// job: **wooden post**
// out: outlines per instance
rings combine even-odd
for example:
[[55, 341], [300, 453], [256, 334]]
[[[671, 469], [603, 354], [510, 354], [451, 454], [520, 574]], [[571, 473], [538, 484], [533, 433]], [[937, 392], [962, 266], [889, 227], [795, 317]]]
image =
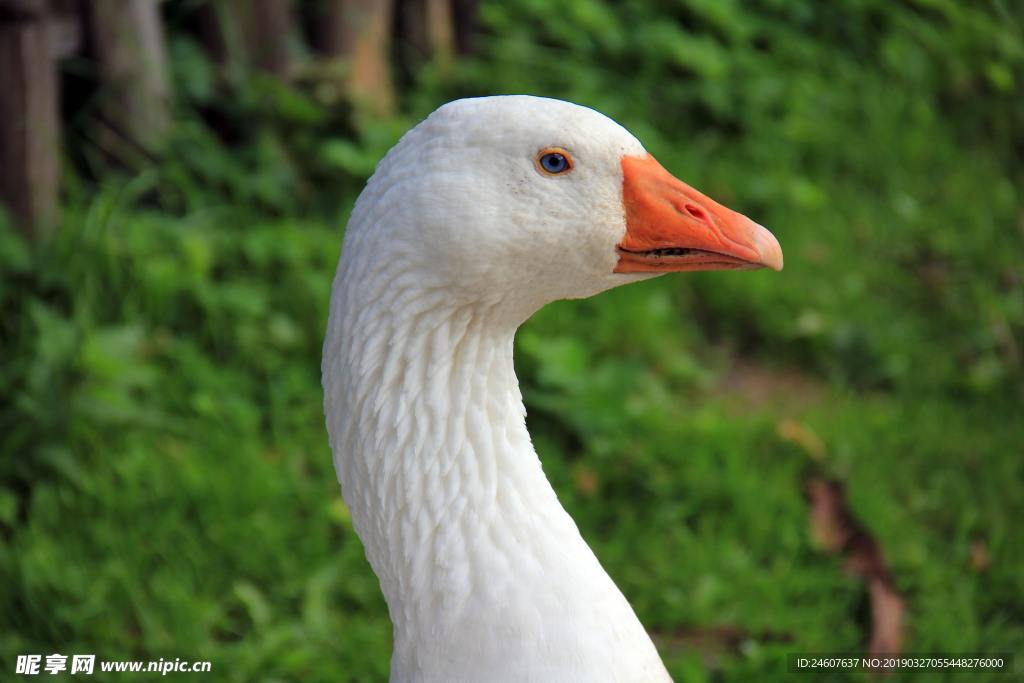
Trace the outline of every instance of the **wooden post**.
[[477, 31], [478, 5], [480, 0], [452, 0], [453, 20], [457, 52], [461, 55], [469, 55], [475, 53], [475, 38]]
[[450, 70], [453, 64], [455, 53], [455, 41], [453, 11], [451, 0], [426, 0], [426, 22], [427, 35], [430, 47], [431, 57], [444, 72]]
[[170, 96], [167, 57], [159, 11], [158, 0], [91, 0], [94, 43], [99, 66], [104, 117], [115, 136], [123, 136], [129, 144], [111, 137], [108, 141], [113, 147], [112, 152], [123, 161], [132, 160], [131, 146], [135, 145], [149, 152], [158, 151], [165, 142], [171, 123], [169, 104]]
[[0, 2], [0, 200], [10, 213], [15, 223], [28, 239], [41, 240], [52, 234], [58, 215], [59, 167], [59, 96], [55, 63], [51, 48], [51, 29], [47, 22], [46, 2]]
[[397, 38], [403, 46], [406, 58], [414, 63], [408, 65], [413, 72], [424, 61], [431, 61], [444, 72], [449, 70], [454, 62], [455, 51], [455, 30], [451, 0], [403, 0], [399, 6], [400, 16], [399, 29]]
[[204, 43], [214, 60], [231, 70], [230, 77], [236, 78], [242, 75], [245, 69], [252, 67], [274, 74], [282, 78], [290, 78], [293, 60], [289, 44], [294, 34], [293, 8], [291, 0], [212, 0], [200, 8], [201, 33]]
[[347, 64], [346, 88], [355, 108], [361, 115], [378, 116], [388, 115], [393, 111], [395, 102], [389, 59], [394, 0], [328, 0], [318, 36], [321, 50], [329, 57], [344, 60]]
[[245, 4], [248, 8], [245, 37], [246, 51], [250, 63], [257, 68], [284, 78], [289, 76], [291, 62], [288, 43], [293, 32], [291, 6], [290, 0], [253, 0]]

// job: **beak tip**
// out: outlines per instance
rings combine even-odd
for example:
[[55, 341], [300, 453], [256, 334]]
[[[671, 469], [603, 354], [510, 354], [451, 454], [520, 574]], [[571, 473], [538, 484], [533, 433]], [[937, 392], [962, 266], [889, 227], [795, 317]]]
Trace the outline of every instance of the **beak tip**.
[[756, 223], [758, 229], [755, 233], [754, 238], [754, 245], [759, 255], [762, 264], [776, 271], [782, 271], [784, 264], [783, 255], [780, 244], [773, 234], [767, 229]]

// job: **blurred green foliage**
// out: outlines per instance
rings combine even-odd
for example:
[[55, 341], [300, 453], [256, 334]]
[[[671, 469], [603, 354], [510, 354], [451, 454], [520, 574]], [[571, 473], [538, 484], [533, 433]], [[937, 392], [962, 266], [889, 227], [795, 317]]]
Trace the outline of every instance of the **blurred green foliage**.
[[[1024, 652], [1024, 420], [1024, 270], [1024, 46], [1021, 7], [1009, 2], [843, 0], [839, 2], [520, 0], [482, 3], [479, 52], [447, 70], [421, 65], [397, 118], [355, 124], [322, 82], [286, 85], [253, 73], [224, 81], [184, 30], [170, 34], [179, 121], [169, 158], [130, 179], [108, 168], [78, 123], [67, 135], [80, 172], [70, 185], [60, 238], [39, 248], [28, 248], [6, 224], [0, 227], [0, 453], [0, 659], [7, 668], [19, 652], [94, 652], [103, 657], [211, 659], [216, 680], [384, 680], [388, 667], [391, 625], [337, 490], [323, 427], [319, 373], [320, 343], [345, 212], [380, 157], [405, 129], [442, 102], [458, 96], [514, 92], [554, 96], [593, 106], [630, 127], [671, 172], [773, 229], [787, 253], [785, 272], [677, 275], [544, 309], [520, 331], [517, 358], [536, 445], [560, 496], [653, 633], [677, 681], [786, 680], [785, 652], [862, 650], [870, 624], [866, 588], [811, 540], [803, 484], [812, 473], [844, 481], [852, 511], [881, 545], [908, 606], [908, 652]], [[786, 437], [781, 422], [794, 422], [822, 443]]]

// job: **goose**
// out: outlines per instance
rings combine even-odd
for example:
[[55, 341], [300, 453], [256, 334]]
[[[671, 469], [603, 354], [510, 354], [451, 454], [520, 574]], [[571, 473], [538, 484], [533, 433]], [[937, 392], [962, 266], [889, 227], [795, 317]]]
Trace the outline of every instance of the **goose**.
[[550, 301], [588, 297], [617, 286], [675, 271], [782, 268], [781, 246], [767, 229], [707, 197], [668, 173], [624, 127], [592, 109], [558, 100], [516, 94], [457, 100], [443, 105], [406, 133], [377, 166], [351, 212], [332, 289], [322, 364], [326, 425], [342, 495], [385, 598], [393, 628], [391, 682], [528, 681], [671, 681], [653, 642], [560, 503], [541, 466], [525, 425], [525, 410], [512, 362], [515, 330], [533, 313]]

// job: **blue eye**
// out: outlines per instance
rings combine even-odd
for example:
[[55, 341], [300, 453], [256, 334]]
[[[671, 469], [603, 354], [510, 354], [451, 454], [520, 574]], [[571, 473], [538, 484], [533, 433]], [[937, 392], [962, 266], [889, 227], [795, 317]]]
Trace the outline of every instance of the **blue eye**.
[[557, 153], [547, 153], [541, 157], [540, 163], [544, 169], [550, 173], [560, 173], [568, 168], [568, 162], [564, 155]]
[[553, 175], [567, 173], [572, 167], [571, 156], [565, 150], [542, 150], [537, 159], [538, 166], [543, 172]]

